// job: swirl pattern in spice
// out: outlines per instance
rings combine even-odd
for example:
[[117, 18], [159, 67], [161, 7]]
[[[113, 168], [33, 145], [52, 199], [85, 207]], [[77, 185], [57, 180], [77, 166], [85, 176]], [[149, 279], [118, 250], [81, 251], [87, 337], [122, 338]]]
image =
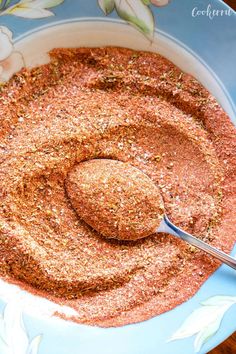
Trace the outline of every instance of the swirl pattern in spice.
[[95, 159], [113, 159], [128, 163], [142, 171], [159, 185], [167, 212], [176, 224], [228, 253], [234, 242], [236, 218], [232, 205], [236, 205], [236, 132], [229, 119], [215, 100], [194, 78], [182, 72], [170, 62], [157, 54], [118, 48], [81, 48], [77, 49], [56, 49], [51, 51], [51, 63], [29, 70], [23, 69], [1, 89], [0, 105], [1, 119], [0, 172], [0, 275], [9, 281], [18, 282], [29, 290], [78, 309], [78, 316], [74, 321], [105, 326], [117, 326], [146, 319], [170, 309], [192, 296], [218, 265], [216, 261], [178, 240], [166, 235], [156, 235], [134, 242], [105, 239], [78, 217], [67, 194], [65, 184], [69, 174], [80, 162]]

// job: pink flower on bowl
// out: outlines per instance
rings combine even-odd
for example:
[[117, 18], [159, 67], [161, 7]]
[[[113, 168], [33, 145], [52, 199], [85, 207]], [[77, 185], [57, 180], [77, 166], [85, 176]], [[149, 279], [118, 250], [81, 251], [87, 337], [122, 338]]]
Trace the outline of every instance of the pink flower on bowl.
[[158, 7], [165, 6], [171, 1], [169, 0], [151, 0], [151, 2], [153, 5]]

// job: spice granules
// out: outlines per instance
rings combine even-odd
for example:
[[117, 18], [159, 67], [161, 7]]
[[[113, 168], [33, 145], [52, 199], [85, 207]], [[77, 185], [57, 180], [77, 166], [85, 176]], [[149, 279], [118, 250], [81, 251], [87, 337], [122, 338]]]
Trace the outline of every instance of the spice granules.
[[108, 159], [96, 159], [78, 163], [69, 173], [66, 182], [66, 190], [72, 205], [79, 216], [89, 225], [103, 236], [109, 238], [113, 238], [121, 240], [137, 240], [150, 235], [154, 233], [160, 225], [164, 212], [164, 207], [158, 186], [155, 185], [150, 178], [141, 171], [129, 164], [120, 161]]
[[217, 266], [218, 262], [199, 251], [168, 235], [156, 235], [134, 242], [106, 240], [77, 216], [65, 189], [65, 182], [70, 171], [82, 161], [94, 159], [114, 159], [126, 162], [140, 169], [159, 185], [167, 212], [176, 224], [228, 253], [234, 242], [236, 215], [234, 207], [236, 203], [236, 131], [229, 119], [215, 100], [194, 78], [182, 72], [170, 62], [157, 54], [118, 48], [81, 48], [77, 49], [56, 49], [51, 52], [51, 63], [29, 70], [23, 69], [1, 88], [0, 105], [1, 133], [0, 154], [0, 275], [11, 282], [18, 282], [28, 290], [75, 308], [79, 314], [73, 320], [83, 323], [114, 326], [140, 321], [168, 310], [192, 296]]

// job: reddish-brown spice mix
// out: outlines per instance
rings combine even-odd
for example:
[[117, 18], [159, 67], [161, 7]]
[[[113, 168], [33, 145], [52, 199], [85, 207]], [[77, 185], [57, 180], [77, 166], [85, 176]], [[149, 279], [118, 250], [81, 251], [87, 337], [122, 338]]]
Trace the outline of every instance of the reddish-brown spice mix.
[[56, 49], [51, 52], [51, 63], [29, 70], [23, 69], [6, 84], [0, 88], [0, 117], [1, 121], [0, 162], [0, 276], [10, 282], [17, 282], [28, 290], [72, 307], [78, 311], [78, 316], [73, 320], [83, 323], [105, 326], [116, 326], [147, 319], [170, 309], [191, 297], [218, 266], [218, 262], [194, 248], [171, 236], [158, 234], [133, 242], [105, 239], [78, 217], [73, 208], [66, 192], [65, 183], [69, 172], [82, 161], [93, 159], [114, 159], [129, 163], [147, 174], [160, 188], [166, 211], [176, 224], [228, 253], [235, 242], [236, 222], [236, 130], [215, 99], [191, 76], [181, 72], [175, 65], [157, 54], [118, 48], [81, 48], [77, 49]]
[[159, 189], [148, 176], [141, 171], [130, 164], [121, 161], [109, 159], [95, 159], [87, 161], [81, 162], [72, 169], [69, 173], [65, 184], [67, 193], [73, 207], [77, 214], [89, 225], [103, 236], [109, 238], [113, 238], [121, 240], [137, 240], [155, 233], [161, 222], [164, 212], [164, 206]]

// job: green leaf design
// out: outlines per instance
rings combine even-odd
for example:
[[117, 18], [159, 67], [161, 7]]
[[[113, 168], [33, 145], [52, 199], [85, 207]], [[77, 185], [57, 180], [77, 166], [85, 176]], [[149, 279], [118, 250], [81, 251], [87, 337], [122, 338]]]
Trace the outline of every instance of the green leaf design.
[[149, 0], [142, 0], [143, 4], [146, 5], [150, 5], [151, 3], [151, 1]]
[[115, 0], [115, 7], [118, 15], [123, 19], [143, 33], [146, 36], [150, 39], [152, 39], [154, 32], [154, 18], [152, 13], [149, 7], [144, 4], [141, 0]]
[[115, 5], [115, 0], [98, 0], [98, 3], [100, 7], [106, 15], [110, 14], [114, 9]]
[[6, 6], [6, 0], [0, 0], [0, 11], [4, 9]]
[[65, 0], [21, 0], [20, 2], [7, 8], [3, 11], [2, 10], [1, 15], [14, 15], [20, 17], [28, 18], [32, 19], [36, 19], [49, 17], [54, 15], [55, 14], [51, 11], [47, 10], [48, 9], [59, 5]]
[[0, 0], [0, 9], [4, 9], [8, 7], [12, 1], [13, 0]]
[[232, 305], [236, 304], [236, 296], [214, 296], [202, 302], [201, 303], [201, 307], [193, 311], [185, 320], [178, 330], [176, 331], [168, 341], [177, 340], [196, 335], [194, 346], [195, 352], [199, 352], [203, 345], [205, 343], [217, 332], [220, 326], [222, 320], [224, 316], [227, 311]]
[[13, 15], [20, 17], [34, 19], [44, 18], [49, 17], [54, 15], [52, 12], [44, 9], [38, 8], [34, 8], [18, 6], [14, 6], [4, 11], [4, 14]]

